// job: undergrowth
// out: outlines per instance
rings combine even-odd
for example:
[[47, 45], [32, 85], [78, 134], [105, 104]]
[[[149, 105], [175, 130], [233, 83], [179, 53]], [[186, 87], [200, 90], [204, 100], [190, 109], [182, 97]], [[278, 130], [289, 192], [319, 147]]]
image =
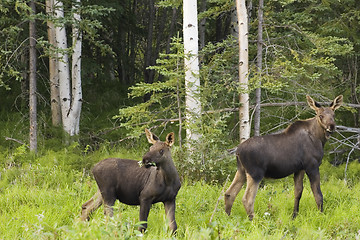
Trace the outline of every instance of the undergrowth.
[[[360, 239], [360, 182], [360, 165], [356, 162], [349, 164], [347, 172], [347, 181], [343, 181], [345, 165], [334, 167], [325, 160], [321, 168], [321, 185], [324, 198], [324, 213], [317, 210], [307, 177], [304, 181], [304, 189], [298, 217], [292, 221], [293, 195], [293, 182], [292, 177], [279, 180], [264, 180], [257, 194], [255, 205], [255, 219], [250, 222], [240, 201], [244, 191], [240, 192], [233, 207], [231, 216], [227, 216], [224, 211], [223, 193], [224, 185], [217, 182], [224, 182], [226, 177], [217, 181], [192, 181], [181, 173], [183, 181], [177, 199], [176, 219], [178, 224], [178, 230], [175, 236], [171, 235], [168, 229], [162, 203], [153, 205], [148, 219], [149, 229], [143, 234], [137, 231], [139, 207], [116, 203], [113, 218], [104, 217], [102, 207], [92, 215], [92, 219], [88, 222], [79, 221], [81, 205], [96, 192], [97, 186], [90, 173], [91, 167], [100, 160], [107, 157], [116, 157], [140, 159], [139, 153], [105, 147], [100, 147], [97, 151], [89, 152], [75, 144], [58, 151], [52, 150], [41, 152], [37, 155], [30, 155], [21, 146], [13, 151], [5, 151], [0, 154], [0, 239]], [[228, 188], [233, 176], [225, 183]]]

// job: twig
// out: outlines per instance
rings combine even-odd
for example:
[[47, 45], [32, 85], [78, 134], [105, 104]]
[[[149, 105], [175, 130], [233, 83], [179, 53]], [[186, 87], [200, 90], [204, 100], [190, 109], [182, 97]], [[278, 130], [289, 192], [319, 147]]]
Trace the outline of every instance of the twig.
[[349, 153], [347, 157], [347, 160], [344, 173], [344, 181], [347, 182], [347, 171], [349, 160], [351, 154], [354, 150], [354, 148], [352, 148]]
[[209, 223], [211, 223], [216, 211], [217, 211], [217, 209], [219, 202], [222, 198], [224, 194], [225, 188], [225, 187], [227, 184], [228, 178], [229, 180], [229, 175], [228, 175], [225, 182], [224, 186], [218, 199], [217, 200], [217, 204], [216, 202], [215, 208], [210, 218]]
[[344, 177], [344, 181], [347, 182], [347, 170], [350, 157], [351, 153], [358, 147], [355, 146], [359, 145], [360, 147], [360, 135], [357, 140], [359, 140], [356, 142], [358, 143], [354, 145], [354, 146], [350, 151], [347, 157], [347, 161], [346, 163]]
[[25, 145], [28, 149], [29, 147], [29, 146], [23, 142], [19, 140], [13, 138], [7, 137], [5, 137], [5, 140], [10, 141], [8, 140], [14, 141], [22, 145]]

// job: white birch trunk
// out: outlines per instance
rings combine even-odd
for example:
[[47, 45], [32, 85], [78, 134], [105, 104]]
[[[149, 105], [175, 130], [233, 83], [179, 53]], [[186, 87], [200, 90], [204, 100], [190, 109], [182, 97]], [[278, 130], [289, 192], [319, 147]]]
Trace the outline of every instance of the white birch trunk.
[[183, 34], [184, 42], [185, 64], [185, 85], [186, 97], [185, 101], [186, 107], [186, 117], [187, 121], [186, 136], [188, 142], [193, 141], [199, 140], [200, 136], [198, 132], [195, 128], [196, 122], [200, 120], [201, 114], [200, 89], [199, 69], [198, 52], [198, 30], [197, 7], [197, 1], [191, 0], [183, 0]]
[[240, 130], [239, 134], [240, 138], [240, 143], [244, 141], [250, 137], [249, 107], [248, 81], [248, 24], [247, 11], [245, 3], [245, 0], [236, 0], [236, 5], [238, 18], [239, 28], [239, 78], [240, 86], [242, 90], [239, 97], [240, 103], [239, 112]]
[[[72, 66], [72, 96], [70, 116], [73, 133], [77, 136], [79, 133], [79, 128], [80, 118], [82, 103], [82, 98], [81, 75], [81, 65], [82, 43], [82, 36], [81, 32], [79, 28], [79, 24], [74, 24], [72, 28], [72, 32], [73, 36], [72, 37], [73, 43]], [[81, 21], [80, 15], [78, 11], [74, 11], [74, 19], [77, 23]], [[80, 0], [76, 0], [77, 6], [73, 6], [73, 8], [77, 8], [80, 4]]]
[[[69, 61], [67, 52], [67, 44], [66, 31], [65, 26], [58, 26], [55, 28], [56, 36], [56, 42], [58, 50], [58, 66], [59, 86], [60, 100], [61, 106], [62, 122], [64, 130], [72, 137], [73, 133], [71, 129], [70, 118], [69, 118], [71, 103], [70, 82]], [[56, 0], [54, 0], [55, 12], [55, 17], [60, 19], [64, 17], [63, 2]]]
[[[58, 66], [59, 86], [61, 109], [63, 128], [70, 136], [78, 135], [79, 131], [80, 116], [82, 103], [81, 74], [81, 56], [82, 36], [77, 24], [73, 24], [73, 28], [72, 37], [73, 41], [72, 68], [72, 78], [70, 79], [69, 59], [67, 52], [67, 46], [66, 31], [64, 26], [60, 27], [56, 27], [56, 42], [59, 53], [58, 54]], [[55, 8], [55, 16], [58, 18], [64, 18], [63, 6], [62, 1], [54, 0]], [[75, 22], [80, 21], [80, 16], [78, 13], [74, 13], [74, 18]], [[77, 6], [80, 4], [80, 0], [77, 0]]]
[[[51, 105], [52, 121], [53, 126], [60, 126], [62, 121], [60, 100], [59, 85], [58, 69], [57, 62], [57, 56], [53, 55], [55, 51], [54, 49], [56, 46], [56, 42], [55, 25], [51, 20], [47, 20], [47, 27], [48, 39], [52, 50], [49, 56], [49, 68], [50, 90]], [[49, 17], [54, 16], [54, 0], [46, 0], [46, 12]]]

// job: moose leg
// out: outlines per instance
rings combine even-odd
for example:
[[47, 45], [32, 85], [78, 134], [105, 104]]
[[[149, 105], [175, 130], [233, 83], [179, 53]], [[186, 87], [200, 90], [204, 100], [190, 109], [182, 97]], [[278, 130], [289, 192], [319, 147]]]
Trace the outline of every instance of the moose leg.
[[113, 217], [113, 207], [114, 205], [116, 200], [116, 196], [115, 192], [111, 191], [102, 191], [102, 195], [104, 203], [104, 213], [106, 216]]
[[322, 213], [323, 211], [323, 197], [320, 186], [320, 175], [318, 167], [317, 169], [307, 173], [308, 176], [310, 181], [312, 191], [318, 208]]
[[140, 210], [139, 221], [145, 223], [141, 223], [141, 224], [138, 229], [140, 232], [144, 232], [146, 230], [147, 226], [147, 220], [151, 206], [152, 202], [148, 200], [140, 200]]
[[175, 201], [170, 201], [168, 202], [164, 202], [165, 213], [167, 218], [169, 222], [169, 227], [173, 233], [177, 230], [177, 226], [175, 218]]
[[231, 213], [231, 209], [236, 197], [237, 196], [246, 180], [246, 177], [245, 170], [242, 165], [240, 161], [238, 161], [238, 169], [232, 182], [230, 186], [225, 193], [224, 199], [225, 201], [225, 211], [229, 216]]
[[100, 191], [101, 190], [98, 190], [93, 197], [82, 205], [82, 213], [80, 218], [82, 221], [89, 220], [91, 213], [93, 212], [102, 205], [103, 201]]
[[295, 198], [293, 214], [293, 219], [297, 216], [299, 209], [299, 203], [302, 195], [303, 189], [303, 180], [305, 172], [306, 171], [302, 170], [300, 171], [295, 173], [294, 176], [294, 190]]
[[252, 178], [249, 174], [246, 174], [247, 180], [247, 185], [244, 196], [243, 195], [242, 201], [250, 221], [253, 219], [254, 215], [254, 205], [255, 199], [259, 185], [261, 180], [256, 180]]

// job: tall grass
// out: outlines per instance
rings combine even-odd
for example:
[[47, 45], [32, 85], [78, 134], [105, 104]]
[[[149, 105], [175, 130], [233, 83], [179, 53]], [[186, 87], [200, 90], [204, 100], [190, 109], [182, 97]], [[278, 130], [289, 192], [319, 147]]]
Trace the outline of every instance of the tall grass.
[[[355, 161], [348, 166], [348, 182], [343, 181], [344, 167], [333, 167], [325, 161], [321, 167], [322, 189], [324, 196], [324, 214], [318, 211], [307, 179], [305, 179], [304, 190], [300, 205], [300, 212], [296, 219], [292, 221], [293, 195], [293, 182], [292, 177], [279, 180], [265, 180], [259, 189], [255, 204], [255, 219], [250, 222], [241, 203], [242, 190], [235, 202], [231, 216], [227, 216], [224, 211], [222, 195], [223, 185], [209, 184], [202, 181], [194, 182], [183, 180], [177, 199], [176, 217], [178, 225], [177, 235], [172, 236], [168, 230], [162, 203], [153, 205], [148, 220], [149, 227], [146, 233], [142, 234], [137, 231], [139, 208], [135, 206], [128, 206], [120, 203], [116, 203], [113, 218], [104, 218], [102, 206], [87, 223], [79, 221], [81, 205], [96, 192], [96, 184], [89, 172], [90, 167], [100, 159], [110, 156], [137, 158], [137, 154], [125, 151], [114, 151], [110, 153], [108, 149], [100, 149], [94, 153], [88, 154], [73, 146], [58, 152], [48, 151], [35, 156], [30, 156], [19, 149], [10, 155], [4, 155], [1, 160], [0, 181], [0, 239], [360, 239], [360, 165]], [[209, 220], [214, 213], [212, 222]], [[220, 196], [219, 205], [216, 204]]]

